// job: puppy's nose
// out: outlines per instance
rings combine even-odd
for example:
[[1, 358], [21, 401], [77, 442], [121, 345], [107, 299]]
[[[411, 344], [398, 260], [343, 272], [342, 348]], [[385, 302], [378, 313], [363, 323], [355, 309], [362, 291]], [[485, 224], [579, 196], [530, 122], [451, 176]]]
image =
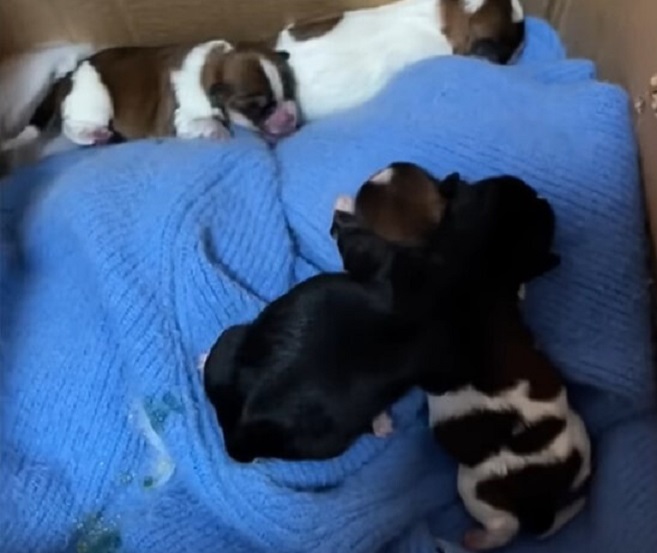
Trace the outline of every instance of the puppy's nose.
[[265, 130], [273, 136], [285, 136], [290, 134], [295, 131], [298, 125], [298, 109], [295, 101], [283, 101], [267, 119], [264, 124]]

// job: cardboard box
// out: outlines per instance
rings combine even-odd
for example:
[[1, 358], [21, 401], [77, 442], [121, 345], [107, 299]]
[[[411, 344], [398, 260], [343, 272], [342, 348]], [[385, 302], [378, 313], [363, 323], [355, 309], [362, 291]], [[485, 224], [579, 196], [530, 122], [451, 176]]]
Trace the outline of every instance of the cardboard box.
[[[0, 58], [26, 50], [39, 43], [58, 40], [89, 41], [104, 45], [147, 45], [187, 41], [199, 41], [220, 36], [232, 40], [259, 40], [273, 36], [286, 22], [301, 18], [311, 18], [338, 13], [346, 9], [384, 4], [387, 0], [0, 0]], [[559, 29], [572, 55], [590, 58], [598, 63], [601, 77], [621, 84], [626, 87], [633, 99], [636, 115], [636, 127], [641, 146], [647, 207], [652, 223], [653, 243], [657, 254], [657, 112], [650, 102], [657, 102], [657, 82], [651, 85], [653, 74], [657, 80], [657, 0], [633, 0], [627, 3], [616, 0], [523, 0], [528, 12], [546, 17]]]

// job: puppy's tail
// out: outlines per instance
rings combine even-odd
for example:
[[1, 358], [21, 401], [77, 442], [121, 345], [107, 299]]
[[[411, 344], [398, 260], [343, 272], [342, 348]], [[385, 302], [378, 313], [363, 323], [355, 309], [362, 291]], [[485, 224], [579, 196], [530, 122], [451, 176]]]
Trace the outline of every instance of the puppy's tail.
[[96, 52], [99, 49], [89, 44], [54, 43], [42, 46], [36, 50], [9, 59], [0, 66], [0, 122], [0, 143], [17, 137], [28, 124], [42, 102], [46, 98], [54, 83], [75, 69], [80, 61]]

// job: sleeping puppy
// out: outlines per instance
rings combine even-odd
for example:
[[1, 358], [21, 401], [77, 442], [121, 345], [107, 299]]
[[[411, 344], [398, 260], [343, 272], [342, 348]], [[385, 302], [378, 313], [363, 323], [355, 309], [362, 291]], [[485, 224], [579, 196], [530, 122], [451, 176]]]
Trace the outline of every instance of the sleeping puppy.
[[204, 364], [204, 384], [207, 395], [214, 407], [222, 430], [227, 453], [238, 462], [250, 462], [258, 458], [274, 458], [292, 460], [327, 459], [341, 454], [361, 435], [374, 430], [377, 435], [386, 435], [390, 419], [377, 416], [410, 389], [414, 372], [412, 354], [417, 330], [391, 315], [389, 289], [385, 282], [359, 283], [344, 274], [324, 274], [305, 281], [266, 307], [252, 323], [229, 328], [217, 340]]
[[[559, 259], [551, 251], [555, 223], [551, 206], [522, 181], [509, 177], [484, 180], [471, 186], [460, 186], [442, 210], [437, 210], [434, 201], [441, 205], [436, 180], [413, 165], [396, 164], [375, 175], [360, 191], [352, 207], [355, 222], [393, 241], [419, 244], [429, 250], [428, 262], [434, 265], [444, 247], [439, 234], [447, 231], [454, 243], [472, 245], [481, 240], [478, 259], [471, 259], [460, 293], [455, 287], [455, 304], [438, 306], [436, 318], [444, 317], [447, 309], [458, 338], [448, 362], [456, 364], [449, 381], [444, 378], [444, 370], [427, 373], [420, 384], [429, 392], [429, 418], [435, 437], [459, 462], [458, 489], [469, 513], [485, 527], [467, 532], [463, 544], [474, 551], [504, 546], [522, 529], [543, 537], [554, 533], [583, 509], [591, 467], [589, 437], [581, 419], [570, 407], [559, 371], [539, 348], [518, 307], [518, 287], [554, 267]], [[433, 231], [425, 224], [439, 217], [440, 223]]]
[[221, 39], [190, 46], [132, 47], [105, 49], [82, 61], [71, 73], [57, 81], [34, 114], [31, 123], [41, 130], [60, 123], [64, 135], [74, 143], [80, 145], [102, 144], [117, 138], [124, 140], [171, 136], [186, 138], [228, 138], [231, 123], [254, 130], [273, 140], [286, 136], [296, 129], [298, 121], [294, 78], [288, 65], [286, 53], [252, 48], [236, 48]]
[[524, 13], [519, 0], [398, 0], [381, 6], [343, 12], [322, 20], [299, 21], [283, 30], [276, 39], [276, 48], [290, 52], [290, 61], [299, 85], [299, 98], [304, 118], [314, 120], [360, 105], [380, 92], [393, 76], [409, 65], [431, 57], [457, 54], [481, 57], [496, 63], [508, 63], [519, 50], [524, 40]]

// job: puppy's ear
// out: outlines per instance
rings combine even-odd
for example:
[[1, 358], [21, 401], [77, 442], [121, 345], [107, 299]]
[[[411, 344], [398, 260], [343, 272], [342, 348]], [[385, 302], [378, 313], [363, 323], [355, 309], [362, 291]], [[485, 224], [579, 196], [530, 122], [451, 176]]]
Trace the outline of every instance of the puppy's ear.
[[290, 58], [290, 53], [284, 50], [277, 50], [276, 53], [276, 55], [280, 57], [283, 61], [288, 61]]
[[447, 200], [453, 199], [456, 194], [458, 187], [462, 181], [460, 174], [457, 172], [448, 175], [442, 180], [438, 182], [439, 191], [442, 197]]

